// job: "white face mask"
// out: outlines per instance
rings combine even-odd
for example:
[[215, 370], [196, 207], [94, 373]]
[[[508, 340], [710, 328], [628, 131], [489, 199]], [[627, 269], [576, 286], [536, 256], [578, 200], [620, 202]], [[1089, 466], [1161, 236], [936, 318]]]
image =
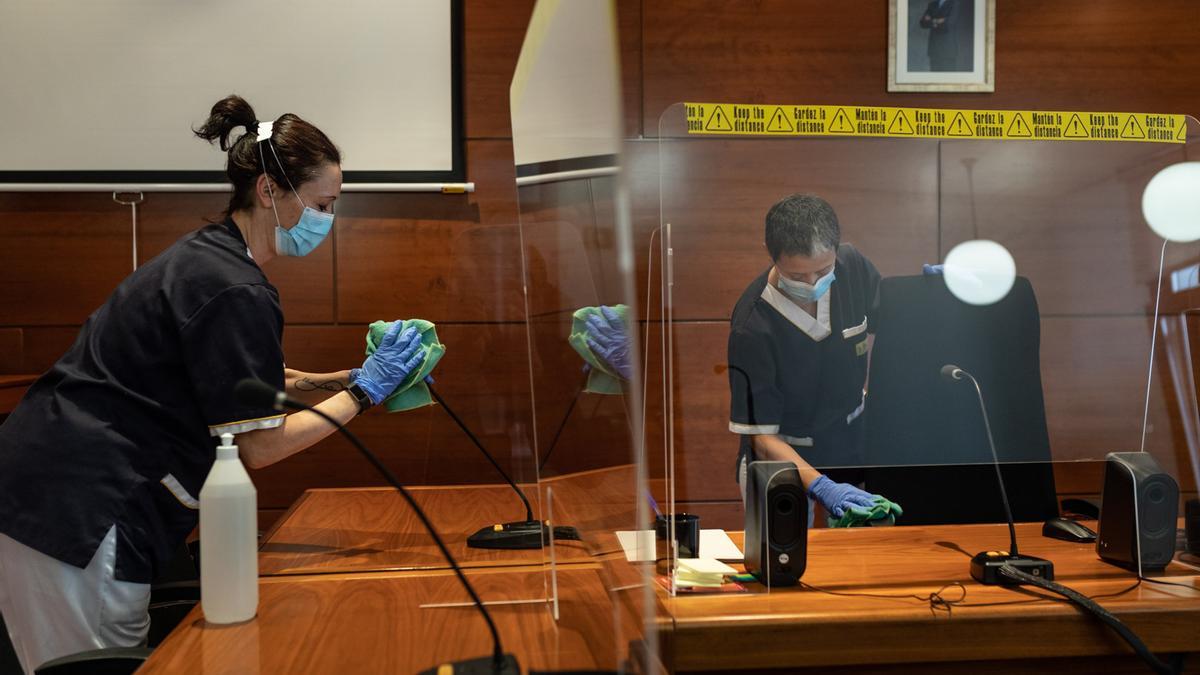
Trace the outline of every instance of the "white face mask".
[[778, 281], [777, 285], [780, 290], [799, 302], [809, 303], [818, 301], [829, 289], [835, 279], [834, 269], [827, 274], [823, 276], [814, 284], [810, 284], [789, 279], [781, 274], [778, 274]]

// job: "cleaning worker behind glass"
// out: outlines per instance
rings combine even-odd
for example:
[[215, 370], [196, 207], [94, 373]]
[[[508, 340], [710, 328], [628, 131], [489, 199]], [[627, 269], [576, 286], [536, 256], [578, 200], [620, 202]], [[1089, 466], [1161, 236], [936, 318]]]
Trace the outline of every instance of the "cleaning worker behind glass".
[[851, 483], [861, 480], [855, 470], [830, 470], [823, 474], [820, 467], [854, 467], [862, 464], [864, 440], [861, 417], [864, 407], [868, 357], [868, 313], [873, 304], [880, 276], [872, 263], [851, 245], [840, 243], [840, 226], [834, 210], [825, 200], [812, 195], [796, 194], [779, 201], [766, 216], [765, 244], [773, 264], [749, 285], [733, 309], [728, 347], [729, 381], [731, 396], [730, 431], [740, 436], [736, 476], [744, 498], [747, 464], [755, 460], [788, 461], [796, 465], [810, 498], [820, 502], [833, 519], [841, 519], [853, 510], [877, 512], [881, 497], [867, 493]]

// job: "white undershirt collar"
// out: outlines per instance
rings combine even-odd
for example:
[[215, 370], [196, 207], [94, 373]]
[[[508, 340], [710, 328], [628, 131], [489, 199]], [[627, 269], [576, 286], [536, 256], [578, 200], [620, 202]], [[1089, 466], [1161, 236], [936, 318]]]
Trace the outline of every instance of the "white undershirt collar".
[[825, 292], [817, 302], [817, 317], [815, 318], [790, 299], [781, 291], [768, 282], [764, 287], [760, 297], [775, 309], [790, 322], [815, 341], [822, 341], [831, 334], [830, 319], [830, 300], [831, 292]]

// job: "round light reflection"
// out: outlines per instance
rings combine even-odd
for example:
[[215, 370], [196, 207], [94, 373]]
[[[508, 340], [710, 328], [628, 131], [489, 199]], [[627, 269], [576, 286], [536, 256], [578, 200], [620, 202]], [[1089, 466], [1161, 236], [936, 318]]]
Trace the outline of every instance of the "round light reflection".
[[1014, 284], [1016, 269], [1013, 257], [1002, 245], [990, 240], [974, 240], [961, 243], [953, 248], [945, 258], [943, 272], [947, 286], [954, 296], [966, 303], [974, 305], [988, 305], [997, 302], [1005, 297]]
[[1191, 242], [1200, 239], [1200, 162], [1182, 162], [1164, 168], [1151, 179], [1144, 191], [1142, 201], [1143, 214], [1151, 229], [1162, 238], [1176, 242]]

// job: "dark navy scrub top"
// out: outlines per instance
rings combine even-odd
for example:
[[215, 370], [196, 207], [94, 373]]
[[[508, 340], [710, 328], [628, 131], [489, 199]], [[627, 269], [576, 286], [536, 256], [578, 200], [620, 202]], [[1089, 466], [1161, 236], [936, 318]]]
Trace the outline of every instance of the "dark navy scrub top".
[[751, 442], [754, 435], [777, 434], [814, 467], [853, 466], [862, 462], [862, 438], [859, 420], [863, 407], [867, 364], [868, 314], [874, 303], [880, 275], [871, 262], [849, 244], [840, 245], [836, 255], [834, 283], [817, 304], [817, 317], [810, 316], [777, 288], [768, 284], [769, 269], [753, 281], [737, 302], [732, 316], [728, 352], [731, 404], [730, 431], [740, 435], [738, 462], [755, 460]]
[[284, 416], [269, 408], [247, 407], [236, 402], [231, 391], [241, 378], [257, 378], [283, 388], [282, 315], [277, 292], [253, 260], [237, 226], [230, 220], [191, 232], [126, 278], [101, 307], [87, 319], [72, 347], [36, 382], [0, 428], [0, 532], [32, 548], [77, 567], [86, 567], [108, 530], [115, 524], [117, 534], [116, 579], [146, 584], [198, 522], [198, 493], [214, 460], [218, 434], [279, 426]]

